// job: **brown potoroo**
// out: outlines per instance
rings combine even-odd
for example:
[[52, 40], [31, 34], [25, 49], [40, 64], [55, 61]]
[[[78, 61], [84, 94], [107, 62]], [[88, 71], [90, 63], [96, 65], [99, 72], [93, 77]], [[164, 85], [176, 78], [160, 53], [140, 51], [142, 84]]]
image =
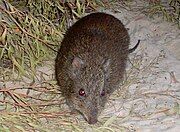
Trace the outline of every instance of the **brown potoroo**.
[[82, 18], [78, 21], [71, 27], [67, 31], [61, 44], [57, 57], [55, 61], [55, 68], [56, 78], [61, 91], [67, 102], [70, 108], [79, 111], [88, 122], [89, 124], [93, 124], [97, 122], [98, 115], [100, 114], [104, 107], [111, 93], [115, 90], [119, 88], [120, 81], [122, 82], [125, 71], [126, 63], [128, 54], [136, 49], [139, 43], [133, 48], [129, 50], [129, 43], [130, 39], [127, 31], [123, 24], [118, 19], [111, 15], [104, 13], [93, 13]]

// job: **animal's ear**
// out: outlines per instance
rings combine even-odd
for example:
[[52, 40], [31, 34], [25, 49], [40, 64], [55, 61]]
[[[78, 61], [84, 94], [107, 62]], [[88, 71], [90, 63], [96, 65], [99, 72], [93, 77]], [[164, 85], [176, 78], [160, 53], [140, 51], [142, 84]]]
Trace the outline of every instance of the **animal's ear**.
[[84, 61], [80, 58], [78, 57], [74, 57], [71, 63], [71, 66], [69, 74], [70, 78], [74, 79], [75, 78], [78, 76], [81, 70], [84, 65]]
[[103, 69], [105, 73], [106, 77], [108, 77], [110, 73], [110, 59], [104, 59], [103, 64]]
[[78, 70], [82, 68], [84, 64], [83, 60], [78, 57], [75, 57], [72, 62], [73, 71], [74, 70]]

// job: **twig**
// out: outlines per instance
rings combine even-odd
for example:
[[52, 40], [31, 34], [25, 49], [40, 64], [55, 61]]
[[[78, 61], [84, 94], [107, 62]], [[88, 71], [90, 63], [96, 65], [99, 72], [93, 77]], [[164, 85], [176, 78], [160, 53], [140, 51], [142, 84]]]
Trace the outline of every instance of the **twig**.
[[168, 74], [170, 74], [171, 82], [172, 83], [179, 83], [179, 82], [176, 78], [173, 71], [172, 71]]

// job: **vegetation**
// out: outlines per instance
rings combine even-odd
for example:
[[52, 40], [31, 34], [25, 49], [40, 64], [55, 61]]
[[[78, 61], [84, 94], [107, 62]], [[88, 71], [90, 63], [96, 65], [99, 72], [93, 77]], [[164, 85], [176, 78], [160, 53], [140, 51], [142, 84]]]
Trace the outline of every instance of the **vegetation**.
[[[82, 131], [87, 129], [84, 118], [79, 126], [79, 119], [64, 106], [64, 100], [59, 93], [54, 77], [49, 75], [44, 72], [37, 70], [39, 68], [47, 67], [52, 70], [54, 68], [52, 63], [57, 53], [57, 49], [60, 47], [60, 43], [66, 30], [69, 26], [83, 15], [90, 12], [95, 11], [99, 8], [109, 7], [112, 2], [120, 2], [123, 6], [127, 6], [131, 10], [130, 3], [134, 1], [126, 0], [127, 1], [121, 0], [69, 0], [65, 1], [57, 0], [0, 0], [0, 131], [5, 132], [15, 131], [19, 132], [30, 131], [40, 131], [44, 132], [53, 131]], [[156, 15], [161, 15], [167, 20], [175, 23], [180, 26], [179, 19], [180, 11], [179, 6], [179, 0], [171, 0], [168, 2], [164, 3], [158, 0], [154, 2], [148, 0], [149, 4], [145, 7], [138, 7], [145, 13], [152, 17]], [[131, 129], [125, 127], [120, 124], [111, 124], [115, 119], [120, 118], [114, 115], [105, 122], [101, 122], [101, 126], [93, 127], [91, 131], [113, 131], [120, 130], [128, 131]], [[129, 76], [124, 85], [125, 89], [131, 84], [138, 80], [138, 71], [133, 77]], [[137, 61], [136, 56], [132, 60], [138, 62], [133, 62], [134, 68], [129, 70], [130, 73], [141, 67], [141, 59]], [[179, 113], [179, 103], [171, 110], [175, 113]], [[131, 113], [127, 117], [123, 117], [122, 120], [127, 120]], [[146, 115], [146, 119], [152, 115]], [[146, 94], [143, 98], [147, 98]], [[165, 111], [167, 115], [169, 111]], [[156, 93], [159, 95], [163, 93]], [[142, 68], [141, 71], [145, 71]], [[106, 119], [108, 117], [102, 117]]]

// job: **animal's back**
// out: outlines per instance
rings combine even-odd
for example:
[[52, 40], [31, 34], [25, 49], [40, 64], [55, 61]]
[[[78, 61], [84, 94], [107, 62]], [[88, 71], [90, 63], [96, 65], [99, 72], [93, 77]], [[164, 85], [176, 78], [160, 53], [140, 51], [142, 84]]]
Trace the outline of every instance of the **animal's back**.
[[[58, 66], [62, 65], [57, 70], [61, 71], [65, 62], [68, 60], [66, 59], [72, 59], [73, 57], [87, 52], [92, 54], [91, 55], [92, 59], [91, 58], [92, 63], [96, 63], [97, 59], [98, 56], [102, 56], [107, 59], [110, 59], [111, 63], [111, 77], [109, 80], [111, 84], [113, 87], [117, 85], [118, 82], [122, 80], [125, 69], [126, 61], [128, 53], [129, 43], [129, 36], [127, 31], [123, 24], [122, 24], [120, 20], [111, 15], [103, 13], [93, 13], [89, 15], [84, 17], [75, 23], [67, 32], [62, 42], [59, 52], [59, 54], [56, 60], [56, 63]], [[114, 91], [113, 89], [112, 87], [112, 91]]]
[[129, 36], [123, 24], [116, 18], [114, 16], [103, 13], [94, 13], [84, 17], [77, 22], [68, 30], [66, 34], [60, 50], [63, 50], [64, 47], [68, 47], [70, 51], [71, 50], [75, 49], [77, 50], [73, 52], [78, 54], [82, 52], [90, 51], [94, 52], [98, 51], [98, 54], [102, 54], [105, 55], [102, 53], [108, 54], [106, 53], [111, 54], [116, 51], [117, 55], [118, 53], [127, 52], [129, 43]]

